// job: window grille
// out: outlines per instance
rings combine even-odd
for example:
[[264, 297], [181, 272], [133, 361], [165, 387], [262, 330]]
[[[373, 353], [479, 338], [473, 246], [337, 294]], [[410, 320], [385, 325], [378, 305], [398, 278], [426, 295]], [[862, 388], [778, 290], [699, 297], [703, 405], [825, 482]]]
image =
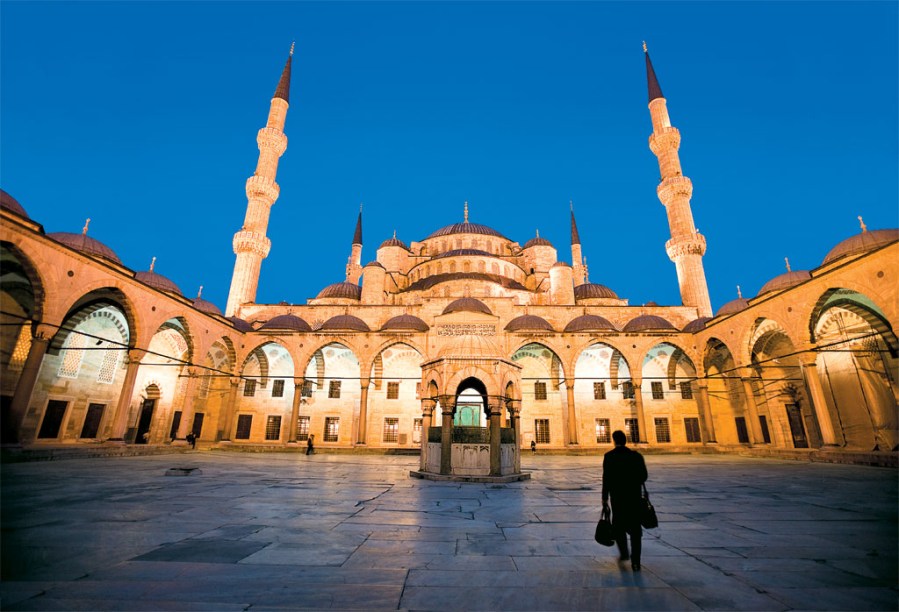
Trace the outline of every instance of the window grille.
[[547, 400], [547, 388], [545, 382], [534, 382], [534, 392], [535, 400]]
[[341, 381], [333, 381], [333, 380], [329, 382], [329, 392], [328, 397], [334, 399], [341, 397]]
[[624, 381], [622, 384], [623, 399], [635, 399], [635, 391], [633, 383], [630, 381]]
[[692, 386], [690, 382], [681, 382], [680, 385], [681, 399], [689, 400], [693, 398], [693, 391]]
[[549, 419], [535, 419], [535, 435], [537, 443], [546, 444], [550, 443], [550, 436]]
[[280, 415], [267, 416], [265, 439], [268, 440], [280, 440], [281, 419]]
[[297, 422], [297, 440], [304, 441], [308, 439], [310, 427], [310, 416], [299, 416]]
[[250, 439], [250, 434], [253, 415], [239, 415], [238, 418], [235, 439]]
[[388, 382], [387, 387], [387, 399], [392, 399], [394, 400], [399, 398], [399, 382]]
[[701, 443], [699, 419], [695, 417], [685, 417], [684, 421], [686, 440], [689, 443]]
[[399, 418], [384, 418], [383, 442], [397, 442], [398, 438], [398, 428]]
[[604, 382], [594, 382], [593, 387], [595, 400], [606, 400], [606, 390]]
[[656, 439], [658, 443], [670, 443], [671, 441], [669, 422], [667, 418], [655, 418]]
[[339, 434], [339, 417], [326, 417], [324, 434], [323, 438], [324, 442], [337, 442]]
[[302, 384], [301, 397], [312, 397], [313, 391], [313, 381], [309, 380], [304, 380]]
[[634, 418], [627, 418], [625, 421], [625, 431], [628, 443], [635, 443], [639, 442], [640, 436], [638, 419]]
[[652, 381], [651, 386], [652, 400], [660, 400], [664, 399], [664, 395], [663, 386], [661, 381]]
[[283, 397], [284, 391], [285, 381], [282, 379], [277, 379], [273, 381], [272, 392], [272, 397]]
[[252, 379], [249, 379], [245, 381], [243, 396], [248, 397], [252, 397], [255, 395], [256, 385], [256, 380]]
[[23, 367], [31, 346], [31, 332], [30, 325], [26, 323], [20, 330], [15, 346], [12, 352], [8, 366], [11, 371], [20, 371]]
[[595, 425], [596, 443], [611, 443], [610, 419], [605, 419], [597, 418], [595, 421]]
[[58, 372], [58, 377], [69, 378], [77, 378], [80, 368], [84, 353], [83, 348], [85, 345], [85, 337], [75, 332], [71, 332], [68, 337], [60, 366]]

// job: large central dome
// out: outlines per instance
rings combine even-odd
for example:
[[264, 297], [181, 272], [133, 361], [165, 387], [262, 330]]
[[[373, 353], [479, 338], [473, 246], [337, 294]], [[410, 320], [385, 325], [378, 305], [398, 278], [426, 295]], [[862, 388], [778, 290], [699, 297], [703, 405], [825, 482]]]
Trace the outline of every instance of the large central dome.
[[477, 234], [498, 237], [507, 240], [509, 240], [499, 232], [491, 228], [484, 225], [466, 222], [449, 225], [441, 228], [431, 234], [426, 238], [428, 239], [457, 234]]

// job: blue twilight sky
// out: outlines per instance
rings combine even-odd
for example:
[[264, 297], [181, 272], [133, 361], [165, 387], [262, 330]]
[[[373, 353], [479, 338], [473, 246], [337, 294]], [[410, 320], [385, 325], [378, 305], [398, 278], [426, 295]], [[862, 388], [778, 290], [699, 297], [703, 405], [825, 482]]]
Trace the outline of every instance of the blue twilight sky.
[[1, 2], [0, 10], [0, 182], [47, 231], [79, 232], [90, 216], [90, 235], [113, 248], [128, 267], [144, 271], [156, 255], [156, 271], [175, 281], [189, 298], [204, 284], [204, 297], [224, 308], [234, 262], [231, 241], [245, 214], [244, 182], [256, 167], [256, 131], [263, 126], [291, 41], [297, 41], [286, 133], [290, 142], [277, 173], [282, 192], [270, 215], [271, 254], [263, 263], [257, 301], [303, 303], [327, 284], [342, 281], [359, 203], [365, 202], [363, 264], [375, 258], [375, 249], [394, 232], [407, 243], [462, 218], [463, 201], [470, 201], [470, 218], [524, 244], [538, 230], [570, 262], [568, 202], [573, 199], [591, 281], [607, 285], [632, 303], [680, 304], [675, 268], [666, 255], [667, 219], [655, 193], [660, 171], [646, 141], [651, 130], [641, 40], [646, 40], [672, 117], [682, 135], [681, 162], [694, 184], [693, 215], [709, 246], [704, 261], [714, 310], [735, 296], [738, 283], [749, 298], [790, 259], [793, 269], [813, 269], [837, 242], [858, 232], [857, 214], [873, 229], [899, 226], [899, 171], [897, 2], [555, 2], [551, 3], [207, 2]]

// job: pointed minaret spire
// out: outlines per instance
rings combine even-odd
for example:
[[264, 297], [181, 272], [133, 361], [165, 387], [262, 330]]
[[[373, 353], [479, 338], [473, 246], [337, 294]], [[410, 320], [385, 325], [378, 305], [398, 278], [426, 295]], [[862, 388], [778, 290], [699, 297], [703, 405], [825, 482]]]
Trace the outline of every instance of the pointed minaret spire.
[[348, 260], [346, 268], [346, 282], [357, 283], [362, 274], [361, 258], [362, 246], [362, 205], [360, 202], [360, 207], [351, 248], [351, 254]]
[[657, 98], [664, 98], [663, 94], [657, 79], [647, 48], [645, 41], [643, 43], [643, 48], [645, 56], [646, 69], [647, 73], [648, 91], [649, 102], [651, 102]]
[[295, 43], [292, 43], [288, 57], [277, 87], [273, 97], [283, 99], [284, 101], [289, 103], [289, 97], [291, 73], [292, 58], [294, 51], [294, 47]]
[[360, 207], [356, 225], [354, 233], [353, 240], [352, 244], [356, 245], [357, 244], [361, 246], [363, 244], [362, 239], [362, 205], [360, 202]]
[[572, 246], [576, 244], [580, 245], [581, 243], [573, 209], [573, 201], [570, 201], [571, 241]]
[[587, 279], [585, 259], [582, 258], [582, 249], [573, 209], [573, 201], [570, 199], [571, 244], [572, 266], [574, 285], [577, 286], [586, 283]]

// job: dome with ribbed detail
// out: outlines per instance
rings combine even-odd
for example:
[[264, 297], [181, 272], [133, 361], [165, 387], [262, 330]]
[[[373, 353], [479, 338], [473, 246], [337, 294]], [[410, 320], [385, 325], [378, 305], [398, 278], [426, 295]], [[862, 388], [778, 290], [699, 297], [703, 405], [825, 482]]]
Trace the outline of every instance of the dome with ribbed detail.
[[434, 259], [459, 256], [479, 256], [498, 257], [494, 254], [483, 250], [475, 249], [466, 248], [462, 249], [455, 249], [436, 255]]
[[409, 247], [402, 241], [398, 239], [395, 236], [382, 242], [379, 248], [392, 247], [399, 247], [409, 251]]
[[492, 315], [492, 313], [488, 307], [482, 302], [474, 298], [464, 297], [451, 302], [444, 310], [442, 314], [448, 314], [454, 312], [478, 312], [490, 315]]
[[689, 333], [695, 333], [702, 330], [706, 328], [706, 323], [711, 320], [711, 317], [701, 317], [689, 323], [684, 327], [682, 331]]
[[575, 286], [574, 291], [575, 299], [578, 300], [599, 298], [614, 299], [618, 299], [617, 294], [609, 288], [603, 285], [594, 283], [586, 283]]
[[17, 200], [5, 191], [0, 188], [0, 208], [7, 210], [27, 219], [29, 217], [27, 213]]
[[85, 254], [105, 259], [120, 265], [123, 265], [115, 253], [108, 247], [99, 241], [83, 233], [79, 234], [64, 232], [48, 233], [48, 237], [66, 246]]
[[635, 318], [627, 323], [622, 330], [625, 332], [660, 331], [678, 331], [669, 321], [659, 316], [655, 315], [644, 314]]
[[773, 291], [786, 289], [802, 283], [811, 278], [810, 272], [802, 270], [797, 270], [784, 273], [773, 278], [763, 285], [758, 294], [759, 295]]
[[233, 327], [239, 331], [244, 332], [248, 332], [253, 331], [252, 325], [246, 321], [237, 317], [231, 316], [233, 317], [226, 317], [228, 321], [230, 321]]
[[311, 326], [304, 319], [292, 314], [285, 314], [273, 317], [259, 328], [261, 330], [281, 330], [303, 332], [312, 332]]
[[361, 319], [352, 315], [345, 314], [332, 317], [325, 322], [320, 329], [323, 331], [348, 331], [369, 332], [371, 328]]
[[192, 301], [193, 307], [198, 310], [205, 313], [209, 314], [218, 315], [222, 315], [221, 310], [213, 303], [201, 298], [197, 298]]
[[176, 294], [180, 296], [182, 293], [180, 289], [175, 283], [164, 276], [152, 271], [141, 271], [135, 273], [135, 278], [145, 284], [156, 289]]
[[539, 235], [529, 240], [523, 245], [523, 249], [526, 249], [537, 246], [545, 246], [554, 248], [551, 242], [546, 239], [541, 237]]
[[601, 331], [618, 331], [616, 327], [609, 321], [603, 317], [598, 315], [584, 314], [570, 321], [565, 327], [564, 332], [571, 333]]
[[546, 331], [551, 332], [555, 331], [551, 324], [541, 317], [534, 315], [522, 315], [513, 319], [506, 325], [505, 330], [510, 332], [525, 331]]
[[386, 322], [381, 329], [381, 331], [406, 331], [425, 332], [429, 330], [429, 326], [420, 318], [413, 315], [405, 314], [393, 317]]
[[715, 314], [717, 316], [732, 314], [742, 311], [749, 307], [749, 303], [747, 299], [743, 298], [737, 298], [721, 306]]
[[317, 296], [317, 298], [336, 298], [357, 300], [361, 300], [361, 286], [348, 282], [341, 282], [332, 284], [324, 288]]
[[830, 250], [821, 264], [827, 264], [840, 258], [851, 255], [863, 253], [880, 247], [895, 241], [899, 240], [899, 229], [884, 229], [880, 230], [865, 231], [842, 241]]
[[456, 234], [475, 234], [491, 236], [506, 239], [501, 233], [487, 226], [473, 223], [464, 222], [446, 226], [437, 230], [426, 238], [429, 239]]

